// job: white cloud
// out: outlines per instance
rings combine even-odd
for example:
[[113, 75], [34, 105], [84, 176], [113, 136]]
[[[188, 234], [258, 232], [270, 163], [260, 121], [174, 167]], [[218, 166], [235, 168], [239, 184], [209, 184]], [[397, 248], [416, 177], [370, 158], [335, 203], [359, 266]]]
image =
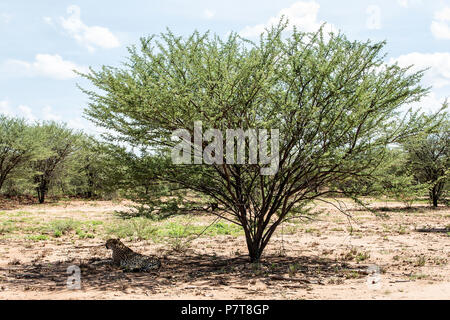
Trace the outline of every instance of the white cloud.
[[426, 85], [430, 85], [438, 89], [443, 87], [450, 86], [450, 52], [422, 53], [413, 52], [408, 54], [399, 56], [399, 57], [390, 59], [389, 64], [398, 62], [399, 66], [404, 67], [414, 65], [411, 70], [414, 71], [430, 68], [425, 74], [423, 80]]
[[61, 25], [68, 33], [72, 37], [80, 44], [88, 48], [89, 51], [94, 51], [95, 47], [106, 48], [106, 49], [119, 47], [120, 43], [117, 37], [106, 27], [94, 26], [87, 26], [81, 19], [81, 8], [75, 5], [72, 5], [67, 8], [68, 18], [59, 17]]
[[435, 12], [434, 19], [432, 22], [431, 27], [431, 31], [434, 37], [438, 39], [450, 39], [450, 7], [447, 7], [442, 10]]
[[27, 106], [23, 105], [19, 105], [18, 107], [18, 111], [19, 109], [21, 115], [25, 118], [30, 121], [35, 121], [36, 119], [33, 114], [31, 108], [30, 108]]
[[78, 76], [78, 75], [72, 71], [75, 70], [82, 72], [87, 72], [88, 68], [78, 65], [73, 62], [65, 60], [59, 55], [41, 54], [37, 54], [34, 61], [30, 62], [19, 60], [13, 60], [15, 59], [8, 60], [4, 63], [1, 69], [4, 72], [15, 75], [30, 76], [42, 76], [61, 80], [74, 78]]
[[61, 119], [61, 117], [53, 112], [53, 111], [51, 106], [45, 106], [42, 110], [42, 115], [44, 120], [51, 121], [60, 121]]
[[368, 16], [366, 22], [366, 27], [370, 30], [377, 30], [381, 29], [381, 9], [379, 6], [375, 5], [371, 5], [366, 8], [366, 13]]
[[[35, 112], [40, 116], [35, 116], [32, 109], [25, 105], [20, 105], [13, 108], [8, 100], [0, 100], [0, 114], [2, 114], [11, 117], [18, 117], [23, 118], [30, 122], [33, 122], [41, 120], [48, 121], [65, 121], [60, 115], [54, 112], [52, 107], [47, 105]], [[99, 128], [95, 127], [92, 123], [80, 117], [76, 117], [67, 121], [67, 126], [76, 130], [81, 130], [90, 134], [100, 134]]]
[[[26, 119], [30, 122], [34, 122], [39, 120], [52, 121], [64, 121], [64, 119], [58, 114], [54, 112], [52, 107], [48, 105], [35, 112], [35, 113], [39, 115], [38, 117], [34, 114], [32, 109], [25, 105], [20, 105], [16, 107], [12, 107], [9, 101], [7, 100], [0, 100], [0, 114], [2, 114], [11, 117], [18, 117]], [[92, 123], [85, 119], [80, 117], [76, 117], [66, 121], [68, 126], [76, 130], [81, 130], [90, 134], [100, 134], [100, 129], [96, 127]]]
[[204, 11], [204, 15], [206, 18], [207, 19], [212, 19], [215, 15], [216, 14], [215, 11], [213, 11], [209, 9], [205, 9]]
[[91, 122], [81, 117], [76, 117], [67, 121], [67, 125], [71, 128], [76, 130], [80, 130], [86, 133], [95, 135], [99, 135], [103, 132], [105, 132], [104, 129], [97, 127]]
[[12, 111], [8, 101], [6, 100], [2, 100], [4, 101], [0, 101], [0, 114], [7, 115], [5, 116], [10, 116], [12, 115]]
[[[301, 31], [306, 32], [316, 32], [324, 22], [317, 20], [317, 16], [320, 6], [317, 2], [313, 1], [308, 2], [298, 1], [291, 5], [290, 7], [282, 9], [276, 16], [272, 17], [265, 23], [252, 26], [246, 26], [240, 33], [241, 36], [246, 37], [254, 37], [259, 35], [264, 32], [264, 29], [277, 24], [284, 15], [289, 21], [289, 27], [291, 30], [294, 25]], [[333, 30], [333, 26], [327, 23], [326, 28], [326, 32]]]
[[30, 107], [24, 105], [20, 105], [14, 108], [12, 108], [8, 100], [2, 100], [4, 101], [0, 101], [0, 114], [1, 114], [12, 117], [20, 117], [30, 121], [35, 121], [36, 119], [32, 113], [32, 111]]
[[439, 110], [442, 106], [445, 101], [446, 97], [437, 97], [436, 93], [432, 92], [430, 92], [427, 96], [423, 97], [419, 102], [415, 102], [408, 105], [405, 107], [411, 108], [414, 110], [421, 109], [424, 111], [431, 111], [435, 112]]
[[49, 25], [52, 26], [54, 26], [53, 19], [50, 17], [43, 17], [44, 22]]
[[408, 8], [413, 5], [422, 4], [422, 0], [397, 0], [398, 4], [403, 7], [406, 8]]
[[12, 15], [5, 13], [1, 13], [0, 16], [0, 22], [5, 23], [3, 24], [8, 24], [12, 19]]
[[446, 98], [445, 94], [447, 94], [450, 89], [450, 52], [422, 53], [413, 52], [408, 54], [402, 55], [396, 58], [390, 59], [388, 63], [391, 64], [397, 62], [400, 67], [407, 67], [413, 65], [410, 70], [414, 72], [428, 68], [424, 75], [422, 82], [425, 87], [432, 86], [432, 91], [419, 102], [412, 103], [404, 107], [421, 108], [425, 111], [437, 111], [442, 105]]

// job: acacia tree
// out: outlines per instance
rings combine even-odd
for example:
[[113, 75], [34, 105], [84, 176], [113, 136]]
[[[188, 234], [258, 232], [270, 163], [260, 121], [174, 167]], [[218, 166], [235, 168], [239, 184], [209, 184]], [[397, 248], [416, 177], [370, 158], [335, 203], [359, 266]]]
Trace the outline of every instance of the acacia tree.
[[439, 202], [445, 194], [445, 189], [448, 185], [450, 174], [450, 122], [448, 119], [448, 114], [444, 114], [444, 120], [438, 124], [434, 131], [422, 135], [415, 139], [408, 139], [404, 146], [407, 153], [407, 164], [418, 182], [423, 183], [428, 185], [429, 198], [433, 207], [437, 207]]
[[321, 188], [365, 174], [382, 160], [387, 145], [411, 135], [424, 125], [419, 114], [410, 112], [401, 116], [398, 109], [401, 105], [419, 100], [428, 91], [419, 85], [423, 72], [412, 73], [396, 65], [384, 66], [382, 50], [384, 43], [350, 41], [342, 34], [305, 33], [294, 30], [289, 36], [281, 35], [287, 24], [281, 23], [261, 35], [259, 42], [253, 43], [233, 34], [224, 40], [208, 34], [195, 33], [187, 38], [178, 37], [168, 32], [157, 37], [141, 38], [140, 48], [129, 47], [130, 58], [121, 69], [105, 66], [101, 70], [83, 74], [101, 91], [83, 90], [91, 99], [85, 114], [90, 120], [114, 133], [108, 138], [168, 153], [178, 142], [172, 139], [173, 130], [184, 128], [194, 135], [194, 121], [202, 121], [204, 130], [214, 128], [224, 132], [228, 129], [278, 129], [280, 137], [278, 171], [273, 175], [261, 175], [262, 163], [250, 164], [176, 165], [168, 161], [158, 174], [160, 180], [177, 184], [213, 198], [223, 209], [216, 214], [243, 227], [251, 261], [258, 261], [277, 227], [288, 218], [302, 213], [306, 204], [331, 192], [333, 188]]
[[75, 133], [64, 124], [51, 121], [37, 124], [36, 129], [41, 133], [41, 139], [39, 142], [44, 146], [46, 146], [46, 152], [41, 159], [34, 161], [32, 164], [33, 169], [36, 173], [33, 179], [36, 187], [39, 203], [44, 203], [47, 194], [52, 183], [58, 175], [64, 174], [69, 159], [79, 147], [79, 142], [80, 135]]
[[71, 158], [72, 162], [71, 169], [65, 182], [71, 190], [72, 194], [89, 198], [98, 197], [106, 193], [108, 186], [110, 183], [109, 178], [110, 174], [109, 171], [116, 171], [110, 160], [110, 155], [106, 153], [104, 144], [91, 135], [80, 134], [75, 148], [76, 150]]
[[371, 195], [379, 196], [381, 195], [390, 197], [405, 204], [407, 208], [410, 208], [415, 200], [423, 196], [427, 192], [428, 184], [415, 178], [411, 167], [408, 163], [407, 153], [402, 148], [394, 148], [388, 151], [382, 165], [380, 165], [370, 182], [371, 182]]
[[18, 118], [12, 118], [0, 115], [0, 190], [8, 178], [18, 170], [22, 168], [30, 162], [39, 158], [42, 153], [43, 146], [39, 142], [38, 132], [31, 126], [27, 124], [25, 120]]

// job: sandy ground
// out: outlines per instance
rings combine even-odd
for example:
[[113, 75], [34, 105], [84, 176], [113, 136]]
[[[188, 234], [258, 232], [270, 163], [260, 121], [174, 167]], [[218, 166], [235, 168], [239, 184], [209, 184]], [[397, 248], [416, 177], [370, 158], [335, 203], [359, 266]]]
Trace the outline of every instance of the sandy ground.
[[[162, 260], [162, 269], [153, 273], [125, 273], [108, 264], [111, 253], [104, 246], [104, 236], [80, 240], [72, 235], [35, 241], [20, 236], [20, 219], [25, 216], [32, 221], [51, 221], [55, 219], [99, 220], [106, 221], [117, 218], [112, 213], [126, 208], [126, 203], [98, 202], [68, 202], [43, 206], [33, 205], [1, 211], [0, 224], [16, 222], [19, 228], [12, 234], [0, 237], [0, 299], [371, 299], [450, 299], [450, 208], [433, 210], [423, 205], [417, 205], [406, 211], [400, 203], [386, 202], [372, 204], [384, 218], [367, 211], [357, 210], [352, 212], [354, 220], [350, 224], [346, 217], [331, 206], [320, 206], [322, 212], [316, 221], [305, 223], [285, 223], [272, 240], [264, 255], [260, 265], [250, 264], [245, 254], [246, 250], [244, 237], [223, 235], [212, 237], [201, 237], [193, 241], [190, 247], [181, 253], [171, 251], [164, 242], [140, 241], [123, 241], [137, 252], [159, 256]], [[67, 289], [67, 267], [77, 265], [81, 272], [81, 289]], [[212, 221], [213, 217], [203, 216], [205, 224]]]

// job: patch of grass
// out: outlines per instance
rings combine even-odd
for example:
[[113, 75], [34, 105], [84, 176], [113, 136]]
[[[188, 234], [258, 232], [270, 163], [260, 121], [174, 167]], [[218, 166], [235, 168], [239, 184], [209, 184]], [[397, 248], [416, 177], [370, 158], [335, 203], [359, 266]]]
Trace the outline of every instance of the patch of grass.
[[80, 239], [93, 238], [95, 238], [95, 235], [91, 233], [87, 232], [85, 232], [85, 231], [81, 229], [77, 229], [76, 232], [76, 233]]
[[107, 228], [107, 234], [113, 235], [120, 238], [132, 238], [140, 240], [146, 240], [151, 239], [155, 236], [157, 232], [157, 228], [153, 226], [152, 221], [144, 218], [132, 218], [127, 220], [120, 223], [116, 223], [111, 225]]
[[298, 227], [294, 225], [289, 225], [285, 226], [281, 229], [280, 227], [280, 232], [281, 232], [286, 235], [293, 235], [297, 233], [298, 229]]
[[57, 220], [54, 220], [39, 226], [34, 225], [25, 229], [23, 229], [33, 233], [38, 232], [42, 234], [50, 235], [53, 237], [58, 238], [69, 234], [73, 232], [81, 239], [90, 238], [94, 238], [97, 231], [97, 226], [104, 224], [100, 221], [79, 221], [72, 219], [61, 219]]
[[103, 225], [104, 223], [103, 221], [97, 220], [90, 220], [85, 222], [88, 223], [94, 226]]
[[76, 229], [80, 224], [80, 222], [72, 219], [64, 219], [62, 220], [56, 220], [49, 222], [45, 227], [44, 225], [44, 230], [50, 233], [55, 237], [60, 237]]
[[290, 277], [294, 277], [300, 269], [302, 267], [297, 263], [293, 263], [295, 264], [290, 264], [288, 267], [289, 278]]
[[355, 257], [357, 262], [361, 262], [366, 260], [370, 258], [370, 254], [367, 252], [359, 252]]
[[27, 236], [27, 239], [34, 241], [44, 241], [49, 239], [47, 235], [41, 234], [39, 235], [31, 235]]
[[420, 280], [429, 278], [429, 275], [423, 274], [413, 274], [409, 276], [410, 280], [414, 281], [415, 280]]
[[425, 256], [421, 255], [422, 256], [419, 256], [415, 264], [415, 266], [420, 267], [418, 266], [423, 266], [425, 265], [427, 260]]
[[356, 260], [357, 262], [361, 262], [366, 260], [370, 258], [370, 253], [366, 251], [359, 251], [355, 248], [351, 248], [348, 252], [341, 254], [343, 260], [346, 261]]
[[171, 238], [179, 237], [183, 238], [204, 233], [201, 235], [215, 237], [213, 236], [224, 235], [238, 236], [243, 233], [242, 229], [238, 226], [230, 223], [219, 222], [214, 224], [205, 230], [206, 226], [202, 225], [196, 225], [187, 223], [171, 222], [163, 224], [158, 228], [157, 235], [161, 237], [173, 237]]
[[358, 279], [364, 277], [361, 274], [355, 271], [350, 271], [352, 272], [346, 272], [345, 274], [345, 278], [348, 279]]
[[14, 214], [17, 216], [29, 215], [33, 214], [31, 212], [23, 211], [18, 211]]
[[409, 233], [405, 226], [400, 225], [398, 231], [398, 233], [402, 235], [405, 234]]
[[81, 239], [91, 238], [95, 238], [95, 235], [100, 233], [98, 230], [99, 226], [100, 226], [104, 225], [102, 221], [90, 220], [92, 221], [80, 221], [79, 225], [75, 228], [75, 231], [78, 237]]
[[242, 228], [237, 225], [230, 223], [218, 222], [210, 227], [206, 232], [206, 234], [210, 236], [223, 235], [239, 236], [243, 233]]
[[130, 238], [142, 240], [165, 241], [172, 250], [178, 252], [185, 252], [190, 246], [190, 242], [199, 235], [212, 237], [220, 235], [225, 235], [236, 236], [244, 234], [240, 227], [231, 223], [218, 222], [210, 226], [205, 230], [208, 225], [203, 225], [195, 224], [197, 221], [191, 217], [180, 217], [173, 218], [168, 221], [164, 222], [153, 221], [142, 217], [130, 218], [110, 225], [106, 227], [106, 233], [121, 238]]
[[192, 239], [187, 239], [181, 236], [179, 237], [169, 238], [167, 241], [168, 246], [170, 247], [172, 251], [179, 253], [184, 253], [190, 248], [192, 243]]
[[445, 265], [449, 262], [448, 261], [446, 258], [434, 257], [436, 258], [432, 258], [431, 261], [434, 265], [439, 265], [437, 266]]
[[14, 222], [10, 221], [5, 221], [7, 222], [2, 222], [0, 225], [0, 235], [2, 235], [6, 234], [11, 233], [15, 230], [16, 230], [16, 226], [15, 226]]
[[342, 259], [346, 261], [352, 260], [354, 259], [358, 252], [356, 248], [352, 248], [347, 252], [340, 255], [344, 258]]

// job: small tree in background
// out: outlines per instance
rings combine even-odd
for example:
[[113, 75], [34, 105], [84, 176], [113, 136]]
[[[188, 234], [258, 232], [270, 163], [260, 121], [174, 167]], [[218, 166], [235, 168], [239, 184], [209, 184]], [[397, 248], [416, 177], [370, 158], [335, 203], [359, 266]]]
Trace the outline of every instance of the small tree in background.
[[0, 190], [1, 190], [6, 180], [12, 176], [22, 176], [21, 171], [24, 172], [31, 161], [34, 161], [41, 158], [44, 152], [45, 146], [41, 144], [38, 131], [33, 127], [27, 124], [25, 120], [18, 118], [12, 118], [0, 115]]
[[413, 202], [423, 196], [428, 191], [428, 184], [419, 182], [414, 176], [407, 162], [407, 156], [404, 150], [398, 148], [389, 150], [382, 165], [378, 168], [373, 180], [373, 195], [386, 196], [404, 203], [409, 208], [412, 206]]
[[72, 164], [68, 173], [68, 179], [65, 179], [65, 182], [70, 189], [70, 193], [77, 196], [84, 197], [89, 199], [104, 196], [108, 193], [109, 177], [110, 172], [114, 172], [114, 166], [110, 160], [110, 155], [105, 152], [104, 144], [93, 137], [84, 134], [79, 136], [77, 149], [71, 159]]
[[39, 203], [43, 203], [51, 185], [57, 178], [59, 176], [63, 175], [66, 171], [70, 158], [79, 147], [79, 141], [80, 135], [75, 133], [64, 124], [53, 122], [44, 122], [37, 125], [36, 128], [40, 133], [40, 144], [46, 147], [45, 155], [39, 160], [33, 161], [32, 167], [36, 173], [33, 180], [35, 184], [38, 197]]
[[[306, 205], [334, 191], [324, 187], [353, 179], [374, 171], [386, 154], [386, 147], [418, 132], [425, 126], [425, 120], [416, 113], [401, 114], [399, 108], [404, 104], [419, 100], [427, 91], [418, 85], [424, 72], [408, 74], [409, 70], [396, 65], [384, 66], [382, 50], [384, 43], [349, 41], [345, 36], [332, 34], [325, 38], [321, 30], [314, 34], [295, 31], [286, 38], [282, 33], [286, 25], [282, 24], [262, 34], [259, 42], [253, 43], [232, 34], [225, 40], [196, 32], [186, 40], [169, 32], [157, 37], [142, 38], [140, 49], [130, 48], [130, 57], [124, 68], [105, 67], [85, 75], [101, 92], [83, 90], [92, 99], [85, 113], [96, 124], [115, 133], [109, 137], [114, 143], [125, 142], [165, 154], [179, 142], [172, 140], [172, 133], [178, 129], [186, 129], [194, 136], [194, 121], [203, 121], [204, 130], [215, 128], [224, 132], [228, 129], [279, 129], [280, 136], [278, 172], [274, 175], [261, 175], [262, 163], [252, 164], [175, 165], [166, 160], [157, 175], [159, 180], [204, 194], [221, 204], [222, 211], [216, 214], [243, 227], [251, 261], [258, 261], [278, 226], [288, 218], [304, 214]], [[337, 190], [347, 195], [356, 196], [358, 190]]]
[[428, 190], [430, 201], [433, 207], [437, 207], [439, 202], [444, 199], [449, 186], [450, 169], [450, 122], [448, 119], [448, 114], [445, 114], [443, 118], [444, 120], [436, 125], [436, 128], [430, 133], [425, 133], [414, 139], [409, 139], [404, 145], [407, 155], [407, 163], [415, 178], [418, 182], [428, 184]]

